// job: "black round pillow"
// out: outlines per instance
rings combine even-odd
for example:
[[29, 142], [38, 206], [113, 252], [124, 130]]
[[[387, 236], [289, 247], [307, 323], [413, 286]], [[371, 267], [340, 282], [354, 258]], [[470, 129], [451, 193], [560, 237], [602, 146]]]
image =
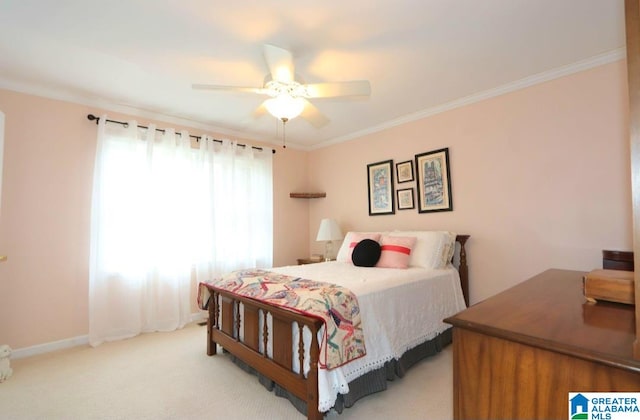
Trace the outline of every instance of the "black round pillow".
[[354, 265], [364, 267], [371, 267], [375, 266], [379, 259], [381, 254], [381, 246], [377, 241], [369, 239], [364, 239], [355, 246], [352, 253], [352, 261]]

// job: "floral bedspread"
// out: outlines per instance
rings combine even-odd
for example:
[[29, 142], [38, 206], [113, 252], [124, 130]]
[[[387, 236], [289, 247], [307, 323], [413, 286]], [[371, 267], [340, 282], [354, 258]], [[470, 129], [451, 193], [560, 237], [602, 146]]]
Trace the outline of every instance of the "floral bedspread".
[[201, 309], [206, 309], [210, 295], [209, 284], [233, 293], [300, 313], [322, 319], [325, 324], [324, 332], [320, 344], [319, 364], [321, 368], [332, 369], [364, 356], [366, 352], [361, 323], [359, 306], [355, 295], [349, 290], [341, 286], [284, 275], [262, 270], [243, 270], [230, 273], [219, 279], [199, 285], [198, 304]]

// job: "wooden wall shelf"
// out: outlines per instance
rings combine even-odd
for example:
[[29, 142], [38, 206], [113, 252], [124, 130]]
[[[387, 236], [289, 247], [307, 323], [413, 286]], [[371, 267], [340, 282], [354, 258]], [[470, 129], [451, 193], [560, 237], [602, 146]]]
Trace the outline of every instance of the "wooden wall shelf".
[[290, 198], [307, 198], [305, 199], [314, 198], [322, 198], [326, 197], [326, 193], [322, 192], [323, 193], [290, 193]]

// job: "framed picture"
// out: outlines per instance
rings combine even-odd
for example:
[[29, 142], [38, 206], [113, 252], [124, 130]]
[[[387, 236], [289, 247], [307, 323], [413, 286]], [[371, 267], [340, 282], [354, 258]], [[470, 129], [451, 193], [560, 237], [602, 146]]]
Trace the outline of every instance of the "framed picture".
[[396, 164], [396, 178], [398, 183], [408, 182], [414, 180], [413, 163], [410, 159], [409, 161], [401, 162]]
[[382, 215], [395, 213], [394, 204], [393, 169], [393, 160], [388, 160], [367, 165], [368, 185], [369, 215]]
[[414, 201], [413, 188], [409, 188], [405, 189], [397, 189], [397, 206], [398, 210], [413, 209], [415, 208]]
[[446, 148], [415, 155], [417, 178], [418, 209], [419, 213], [443, 211], [453, 211], [452, 203], [448, 148]]

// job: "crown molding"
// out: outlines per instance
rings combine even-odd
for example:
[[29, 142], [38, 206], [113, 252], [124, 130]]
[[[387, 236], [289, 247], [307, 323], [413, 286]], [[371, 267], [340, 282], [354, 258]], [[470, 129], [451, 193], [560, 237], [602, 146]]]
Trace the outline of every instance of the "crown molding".
[[[76, 94], [65, 90], [0, 78], [0, 89], [7, 90], [48, 99], [57, 100], [99, 109], [93, 112], [96, 115], [112, 112], [145, 119], [201, 130], [207, 133], [215, 133], [244, 143], [248, 140], [262, 143], [273, 146], [272, 148], [277, 150], [277, 146], [282, 145], [276, 140], [264, 140], [249, 136], [245, 133], [239, 131], [231, 130], [212, 125], [188, 118], [175, 116], [130, 105], [111, 101], [95, 96]], [[286, 146], [296, 150], [297, 145], [292, 144]]]
[[[461, 98], [430, 108], [403, 116], [369, 128], [338, 137], [310, 146], [292, 142], [287, 144], [287, 148], [303, 151], [312, 151], [355, 139], [395, 127], [498, 96], [552, 80], [624, 59], [627, 50], [623, 47], [576, 62], [531, 76], [491, 89]], [[256, 138], [239, 131], [230, 130], [182, 117], [178, 117], [125, 104], [113, 102], [97, 97], [81, 95], [58, 89], [14, 81], [0, 78], [0, 88], [45, 98], [64, 101], [137, 117], [193, 128], [222, 135], [255, 141], [270, 145], [276, 150], [282, 145], [278, 140], [265, 140]]]
[[527, 77], [498, 87], [461, 98], [389, 121], [385, 123], [326, 141], [309, 148], [311, 150], [315, 150], [330, 146], [378, 132], [404, 124], [422, 119], [451, 110], [482, 101], [562, 77], [621, 60], [626, 58], [626, 48], [619, 48], [596, 56]]

